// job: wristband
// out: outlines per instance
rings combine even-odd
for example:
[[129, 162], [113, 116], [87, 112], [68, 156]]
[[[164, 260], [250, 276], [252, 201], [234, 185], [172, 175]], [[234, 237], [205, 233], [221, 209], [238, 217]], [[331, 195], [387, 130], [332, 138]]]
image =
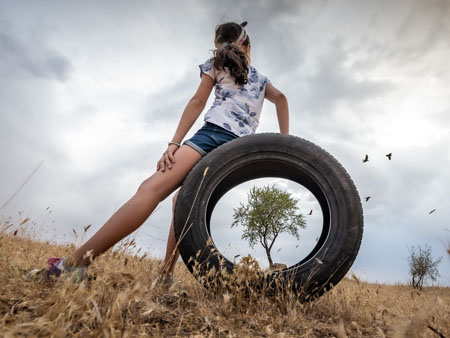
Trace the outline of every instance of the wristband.
[[181, 144], [180, 143], [171, 141], [172, 142], [168, 142], [168, 146], [169, 145], [173, 144], [179, 146], [177, 147], [181, 147]]

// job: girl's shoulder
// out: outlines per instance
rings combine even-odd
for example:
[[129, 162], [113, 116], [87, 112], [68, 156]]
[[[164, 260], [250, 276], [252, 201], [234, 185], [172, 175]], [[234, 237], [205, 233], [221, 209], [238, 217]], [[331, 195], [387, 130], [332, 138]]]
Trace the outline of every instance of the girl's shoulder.
[[205, 72], [208, 71], [214, 67], [214, 57], [210, 57], [212, 58], [207, 59], [204, 63], [199, 65]]
[[200, 73], [200, 78], [204, 74], [208, 75], [210, 77], [215, 81], [216, 80], [217, 72], [217, 71], [214, 66], [214, 58], [210, 58], [200, 65], [199, 63]]
[[[225, 77], [229, 76], [229, 73], [226, 68], [223, 70], [219, 70], [214, 66], [214, 62], [215, 58], [214, 57], [210, 57], [203, 63], [199, 65], [200, 71], [200, 76], [204, 74], [208, 75], [215, 80], [218, 75]], [[269, 78], [258, 71], [254, 66], [250, 64], [249, 69], [248, 76], [249, 82], [254, 84], [259, 83], [264, 86], [270, 82]]]

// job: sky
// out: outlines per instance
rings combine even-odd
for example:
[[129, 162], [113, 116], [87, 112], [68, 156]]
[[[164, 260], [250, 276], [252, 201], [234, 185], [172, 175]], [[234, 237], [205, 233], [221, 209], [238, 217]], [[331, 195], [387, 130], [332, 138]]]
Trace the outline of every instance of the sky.
[[[433, 258], [441, 257], [439, 285], [450, 286], [450, 258], [445, 249], [450, 240], [450, 209], [447, 194], [450, 189], [450, 41], [450, 2], [446, 0], [390, 1], [268, 1], [170, 1], [0, 1], [0, 217], [3, 224], [31, 219], [21, 227], [32, 227], [36, 239], [80, 244], [96, 231], [136, 190], [141, 182], [155, 171], [157, 162], [175, 132], [180, 116], [199, 84], [199, 65], [212, 56], [214, 29], [219, 23], [249, 21], [246, 29], [252, 41], [251, 63], [287, 96], [290, 110], [290, 133], [308, 140], [327, 150], [342, 164], [354, 181], [363, 202], [364, 232], [361, 248], [351, 270], [362, 280], [390, 284], [408, 282], [408, 258], [410, 247], [431, 245]], [[277, 184], [299, 199], [298, 207], [304, 213], [315, 210], [307, 219], [308, 226], [301, 234], [300, 242], [286, 235], [278, 240], [273, 251], [275, 260], [292, 264], [301, 259], [313, 246], [322, 222], [317, 201], [305, 188], [285, 180], [266, 178], [245, 183], [228, 192], [215, 207], [211, 223], [213, 238], [219, 249], [230, 258], [251, 253], [264, 265], [265, 257], [260, 249], [251, 250], [240, 237], [242, 229], [229, 227], [231, 215], [253, 185]], [[171, 218], [172, 200], [168, 197], [133, 236], [142, 252], [162, 258]], [[278, 132], [275, 106], [266, 100], [257, 132]], [[187, 135], [186, 139], [202, 126], [204, 112]], [[392, 153], [392, 160], [387, 160], [386, 153]], [[367, 153], [369, 162], [361, 162]]]

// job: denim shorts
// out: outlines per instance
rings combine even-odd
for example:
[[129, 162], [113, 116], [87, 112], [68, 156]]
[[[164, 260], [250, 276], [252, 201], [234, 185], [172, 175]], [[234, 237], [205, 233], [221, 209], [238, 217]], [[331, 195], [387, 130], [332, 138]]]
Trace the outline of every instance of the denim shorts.
[[205, 122], [202, 128], [197, 131], [192, 138], [189, 139], [182, 143], [191, 147], [199, 152], [203, 156], [204, 156], [211, 151], [217, 147], [235, 138], [240, 137], [233, 133], [217, 125], [213, 124], [209, 122]]

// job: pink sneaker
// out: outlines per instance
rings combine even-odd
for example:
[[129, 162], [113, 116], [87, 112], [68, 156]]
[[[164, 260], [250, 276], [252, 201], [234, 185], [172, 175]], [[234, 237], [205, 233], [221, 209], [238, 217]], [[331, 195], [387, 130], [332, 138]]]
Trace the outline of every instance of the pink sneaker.
[[49, 281], [55, 278], [60, 277], [62, 273], [67, 274], [67, 277], [72, 277], [74, 283], [80, 283], [87, 278], [87, 266], [77, 266], [73, 267], [68, 265], [66, 258], [54, 257], [50, 257], [47, 261], [48, 266], [46, 270], [46, 280]]

